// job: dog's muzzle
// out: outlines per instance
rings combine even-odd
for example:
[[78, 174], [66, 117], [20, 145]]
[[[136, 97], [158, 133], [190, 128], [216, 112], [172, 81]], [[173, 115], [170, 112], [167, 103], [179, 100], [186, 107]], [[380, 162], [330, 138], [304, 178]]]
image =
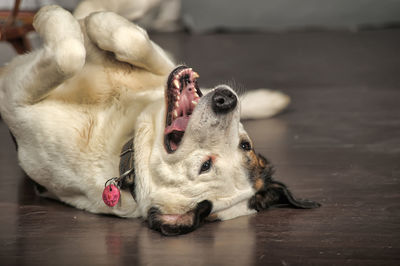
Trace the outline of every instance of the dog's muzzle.
[[183, 214], [162, 214], [158, 208], [154, 207], [150, 208], [148, 212], [147, 222], [150, 228], [156, 230], [160, 232], [164, 235], [169, 236], [184, 234], [191, 232], [201, 226], [207, 217], [211, 212], [212, 208], [212, 204], [209, 200], [204, 200], [197, 204], [197, 205], [194, 209]]

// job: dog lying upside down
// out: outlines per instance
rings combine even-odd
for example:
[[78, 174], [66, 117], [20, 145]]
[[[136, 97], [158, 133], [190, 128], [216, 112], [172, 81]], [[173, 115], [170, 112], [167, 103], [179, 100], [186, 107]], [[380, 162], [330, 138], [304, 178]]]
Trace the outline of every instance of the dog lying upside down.
[[[98, 12], [78, 21], [68, 12], [57, 6], [48, 6], [41, 9], [35, 17], [34, 27], [44, 40], [44, 48], [16, 58], [1, 72], [0, 108], [1, 114], [16, 140], [20, 165], [31, 178], [40, 185], [39, 195], [60, 200], [75, 207], [97, 213], [106, 213], [124, 217], [141, 217], [147, 220], [150, 227], [167, 235], [187, 233], [197, 228], [205, 220], [223, 220], [253, 213], [277, 204], [283, 204], [298, 208], [314, 208], [320, 206], [316, 202], [295, 199], [285, 185], [272, 179], [272, 166], [265, 158], [255, 153], [250, 139], [240, 122], [240, 115], [247, 117], [261, 117], [275, 114], [288, 104], [287, 96], [277, 92], [259, 91], [250, 96], [260, 100], [247, 107], [245, 99], [241, 106], [237, 95], [228, 85], [219, 85], [203, 96], [197, 82], [199, 75], [190, 68], [183, 66], [176, 67], [161, 48], [151, 41], [144, 30], [112, 12]], [[106, 206], [100, 197], [108, 190], [117, 189], [115, 207]]]

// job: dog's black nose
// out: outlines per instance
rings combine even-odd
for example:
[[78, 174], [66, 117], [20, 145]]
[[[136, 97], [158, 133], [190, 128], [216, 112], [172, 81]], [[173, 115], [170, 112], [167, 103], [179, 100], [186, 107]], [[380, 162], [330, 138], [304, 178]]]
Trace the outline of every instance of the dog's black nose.
[[212, 108], [214, 112], [218, 114], [221, 113], [227, 113], [231, 111], [236, 107], [237, 103], [237, 98], [236, 96], [231, 90], [224, 87], [219, 87], [215, 89], [214, 94], [212, 97]]

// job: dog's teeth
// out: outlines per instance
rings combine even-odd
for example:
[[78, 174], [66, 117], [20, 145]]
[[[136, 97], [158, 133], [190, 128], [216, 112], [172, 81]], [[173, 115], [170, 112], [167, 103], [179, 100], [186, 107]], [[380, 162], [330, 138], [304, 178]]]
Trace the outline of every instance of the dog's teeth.
[[177, 110], [173, 110], [175, 111], [173, 112], [174, 118], [177, 118], [178, 117], [178, 113]]
[[199, 98], [199, 96], [195, 91], [194, 96], [197, 98]]
[[196, 107], [197, 103], [196, 101], [195, 101], [191, 101], [193, 105], [195, 105]]
[[178, 78], [179, 78], [186, 74], [188, 74], [193, 70], [190, 68], [185, 69], [182, 70], [178, 73], [177, 73], [175, 77], [178, 76]]
[[176, 78], [173, 82], [173, 83], [175, 87], [175, 88], [180, 89], [180, 85], [178, 80]]
[[180, 100], [180, 96], [178, 94], [176, 97], [177, 102], [178, 101]]
[[193, 78], [197, 79], [198, 78], [200, 77], [198, 73], [197, 72], [193, 72], [192, 76], [193, 74]]
[[176, 102], [175, 105], [178, 109], [179, 108], [179, 104], [180, 103]]

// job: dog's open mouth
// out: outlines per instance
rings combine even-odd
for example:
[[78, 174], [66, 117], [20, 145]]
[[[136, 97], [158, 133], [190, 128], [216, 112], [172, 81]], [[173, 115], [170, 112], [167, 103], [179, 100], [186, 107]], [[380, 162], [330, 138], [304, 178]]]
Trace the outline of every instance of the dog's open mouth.
[[178, 149], [183, 137], [190, 118], [202, 94], [197, 83], [198, 74], [191, 69], [185, 66], [180, 66], [171, 72], [167, 82], [166, 96], [166, 125], [164, 133], [164, 139], [165, 147], [168, 153], [173, 153]]

